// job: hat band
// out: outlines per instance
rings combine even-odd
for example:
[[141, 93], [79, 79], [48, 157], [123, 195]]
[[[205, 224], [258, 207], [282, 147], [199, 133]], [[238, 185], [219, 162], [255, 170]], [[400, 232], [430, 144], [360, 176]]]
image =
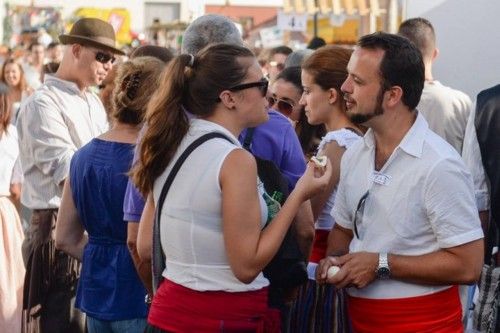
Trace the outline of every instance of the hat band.
[[74, 35], [67, 35], [70, 37], [79, 37], [84, 38], [90, 41], [92, 41], [109, 46], [114, 48], [116, 46], [115, 44], [115, 40], [110, 38], [99, 36], [91, 36], [93, 37]]

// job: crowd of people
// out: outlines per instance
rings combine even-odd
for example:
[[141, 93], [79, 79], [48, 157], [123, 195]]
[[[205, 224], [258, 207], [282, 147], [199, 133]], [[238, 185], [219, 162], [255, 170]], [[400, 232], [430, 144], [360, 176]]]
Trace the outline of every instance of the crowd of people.
[[327, 45], [315, 38], [306, 50], [293, 50], [284, 45], [257, 54], [246, 46], [234, 23], [222, 15], [205, 15], [190, 23], [184, 34], [179, 55], [159, 46], [142, 46], [128, 54], [116, 47], [113, 26], [99, 19], [83, 18], [47, 48], [35, 41], [28, 47], [26, 59], [5, 58], [0, 77], [0, 331], [11, 332], [376, 332], [463, 332], [469, 323], [470, 299], [484, 263], [492, 261], [491, 249], [498, 245], [500, 176], [498, 86], [481, 92], [475, 105], [465, 93], [443, 85], [432, 76], [432, 64], [438, 55], [434, 29], [428, 19], [416, 18], [403, 21], [397, 34], [379, 32], [361, 37], [354, 47]]

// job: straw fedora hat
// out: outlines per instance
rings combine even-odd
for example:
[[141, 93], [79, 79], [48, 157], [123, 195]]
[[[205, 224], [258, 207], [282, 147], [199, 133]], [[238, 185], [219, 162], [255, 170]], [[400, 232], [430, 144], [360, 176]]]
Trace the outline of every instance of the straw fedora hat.
[[113, 27], [108, 23], [102, 20], [95, 18], [82, 18], [73, 25], [69, 34], [63, 34], [59, 36], [59, 39], [62, 44], [79, 44], [92, 46], [110, 51], [115, 54], [119, 54], [124, 55], [124, 52], [116, 48], [115, 35]]

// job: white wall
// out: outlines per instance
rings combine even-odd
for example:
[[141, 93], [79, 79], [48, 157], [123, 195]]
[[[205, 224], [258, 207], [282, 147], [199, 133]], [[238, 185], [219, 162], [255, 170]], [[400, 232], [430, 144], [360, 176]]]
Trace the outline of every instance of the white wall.
[[500, 0], [405, 0], [406, 10], [406, 18], [417, 17], [423, 17], [431, 21], [436, 31], [437, 45], [440, 51], [440, 55], [434, 65], [434, 78], [447, 85], [466, 92], [474, 101], [479, 91], [500, 83]]

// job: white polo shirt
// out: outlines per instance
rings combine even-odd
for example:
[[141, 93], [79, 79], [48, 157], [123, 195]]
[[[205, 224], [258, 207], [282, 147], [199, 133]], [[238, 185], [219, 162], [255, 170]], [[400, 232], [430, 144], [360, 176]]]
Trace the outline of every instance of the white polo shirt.
[[[471, 177], [456, 150], [440, 137], [430, 130], [424, 117], [419, 114], [416, 121], [380, 171], [376, 173], [374, 164], [376, 147], [372, 130], [368, 131], [363, 139], [354, 144], [343, 156], [338, 191], [332, 214], [337, 223], [344, 228], [354, 229], [354, 216], [361, 197], [368, 191], [362, 216], [357, 223], [360, 239], [354, 236], [350, 244], [350, 252], [386, 252], [395, 254], [415, 256], [431, 253], [442, 248], [450, 248], [482, 238], [483, 234], [476, 207]], [[447, 288], [449, 286], [437, 286], [421, 285], [390, 279], [373, 281], [369, 286], [361, 289], [349, 288], [349, 294], [358, 297], [382, 299], [410, 297], [430, 294]]]

